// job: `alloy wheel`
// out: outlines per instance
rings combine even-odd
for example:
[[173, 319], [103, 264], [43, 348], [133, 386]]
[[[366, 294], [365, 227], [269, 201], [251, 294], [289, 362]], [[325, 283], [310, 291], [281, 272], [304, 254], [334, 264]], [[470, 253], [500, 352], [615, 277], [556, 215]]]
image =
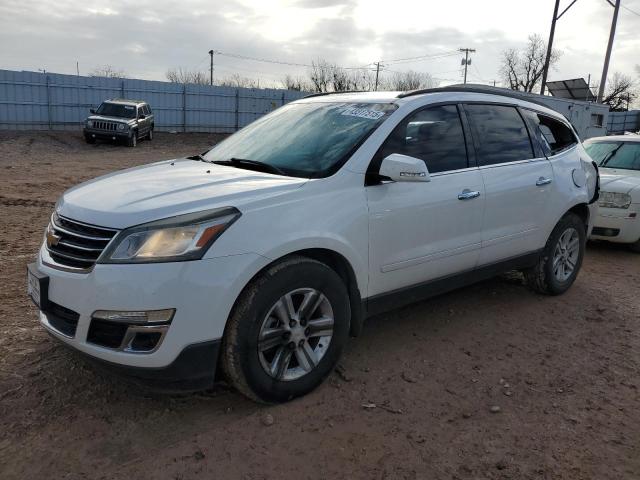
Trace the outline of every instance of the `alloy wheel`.
[[270, 309], [262, 323], [258, 338], [258, 353], [261, 365], [267, 374], [277, 380], [286, 381], [297, 380], [313, 370], [325, 355], [332, 339], [334, 327], [334, 316], [333, 309], [328, 299], [318, 290], [311, 288], [301, 288], [285, 293]]
[[554, 250], [552, 268], [553, 274], [556, 279], [561, 282], [565, 282], [574, 272], [576, 268], [580, 253], [580, 238], [576, 229], [571, 227], [566, 229], [560, 236]]

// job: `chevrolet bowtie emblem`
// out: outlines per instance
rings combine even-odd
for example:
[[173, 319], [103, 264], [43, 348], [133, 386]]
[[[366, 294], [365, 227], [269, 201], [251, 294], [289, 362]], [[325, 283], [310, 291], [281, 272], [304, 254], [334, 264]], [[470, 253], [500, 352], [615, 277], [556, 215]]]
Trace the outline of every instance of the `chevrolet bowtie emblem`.
[[51, 247], [54, 246], [58, 245], [59, 242], [61, 238], [60, 236], [55, 234], [52, 230], [48, 229], [46, 233], [46, 238], [47, 246]]

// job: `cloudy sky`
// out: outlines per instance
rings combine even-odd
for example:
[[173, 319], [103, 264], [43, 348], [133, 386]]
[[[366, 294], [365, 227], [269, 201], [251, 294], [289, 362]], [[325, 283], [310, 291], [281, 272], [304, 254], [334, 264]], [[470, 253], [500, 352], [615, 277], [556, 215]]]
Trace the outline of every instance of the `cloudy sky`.
[[[529, 34], [538, 33], [547, 39], [554, 0], [394, 0], [294, 0], [180, 0], [93, 1], [89, 0], [5, 0], [0, 2], [0, 68], [18, 70], [45, 70], [62, 73], [76, 73], [76, 60], [83, 75], [98, 66], [108, 64], [134, 78], [164, 80], [167, 69], [175, 67], [208, 71], [210, 49], [228, 54], [307, 64], [318, 57], [348, 67], [367, 65], [379, 60], [391, 71], [415, 70], [430, 73], [445, 84], [460, 81], [460, 55], [454, 52], [461, 47], [476, 48], [469, 76], [470, 81], [488, 83], [499, 79], [499, 54], [506, 48], [523, 46]], [[564, 52], [557, 69], [550, 73], [550, 80], [591, 76], [594, 80], [600, 77], [613, 8], [604, 0], [579, 0], [558, 23], [555, 46]], [[640, 0], [623, 0], [610, 70], [635, 75], [634, 68], [640, 61]], [[236, 73], [275, 85], [286, 73], [304, 76], [307, 67], [260, 62], [223, 55], [215, 55], [215, 76], [219, 78]], [[398, 59], [434, 54], [441, 57], [409, 62], [391, 62]], [[571, 1], [562, 0], [561, 9]]]

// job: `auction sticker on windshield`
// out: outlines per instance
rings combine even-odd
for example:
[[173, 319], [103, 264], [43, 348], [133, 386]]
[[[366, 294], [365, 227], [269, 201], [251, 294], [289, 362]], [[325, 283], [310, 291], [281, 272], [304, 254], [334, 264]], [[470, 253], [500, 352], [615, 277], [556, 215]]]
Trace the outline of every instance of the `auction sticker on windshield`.
[[347, 107], [342, 111], [341, 115], [352, 116], [374, 120], [377, 120], [385, 115], [386, 112], [373, 110], [367, 108], [357, 107]]

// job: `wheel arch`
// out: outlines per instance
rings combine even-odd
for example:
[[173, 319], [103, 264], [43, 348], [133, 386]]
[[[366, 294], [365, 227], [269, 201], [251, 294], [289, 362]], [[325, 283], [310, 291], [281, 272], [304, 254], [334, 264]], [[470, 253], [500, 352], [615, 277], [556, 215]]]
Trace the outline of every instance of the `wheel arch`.
[[344, 282], [348, 292], [351, 312], [350, 335], [356, 337], [361, 332], [364, 319], [364, 312], [361, 294], [354, 268], [345, 256], [335, 250], [324, 248], [303, 248], [291, 251], [275, 258], [258, 270], [246, 283], [241, 292], [236, 299], [234, 303], [234, 309], [238, 300], [247, 287], [259, 276], [273, 266], [284, 261], [290, 257], [299, 256], [305, 257], [323, 263], [337, 273]]
[[585, 230], [588, 230], [590, 223], [590, 213], [589, 206], [585, 203], [579, 203], [570, 208], [563, 216], [569, 213], [575, 213], [578, 217], [582, 219], [585, 225]]

